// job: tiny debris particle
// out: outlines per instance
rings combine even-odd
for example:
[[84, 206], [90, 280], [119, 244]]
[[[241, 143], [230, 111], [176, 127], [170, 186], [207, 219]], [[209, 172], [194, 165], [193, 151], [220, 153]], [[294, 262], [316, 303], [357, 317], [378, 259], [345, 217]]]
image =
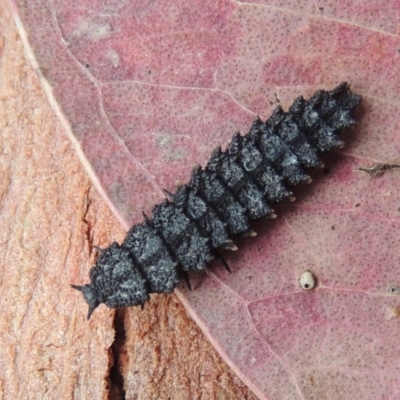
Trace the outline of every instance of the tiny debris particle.
[[393, 295], [400, 295], [400, 287], [395, 285], [391, 285], [389, 289], [389, 293]]
[[400, 318], [400, 307], [398, 306], [393, 306], [395, 307], [390, 307], [387, 311], [387, 319], [392, 320], [390, 319], [395, 319]]
[[306, 291], [313, 289], [315, 285], [315, 280], [314, 276], [311, 271], [307, 270], [300, 274], [299, 280], [299, 284], [302, 289]]

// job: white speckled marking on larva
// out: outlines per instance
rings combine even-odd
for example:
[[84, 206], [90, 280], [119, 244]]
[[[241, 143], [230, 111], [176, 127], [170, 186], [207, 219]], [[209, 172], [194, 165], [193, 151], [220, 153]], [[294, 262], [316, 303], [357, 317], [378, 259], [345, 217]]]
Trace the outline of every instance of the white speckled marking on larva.
[[300, 274], [299, 280], [299, 284], [302, 289], [307, 291], [313, 289], [315, 285], [315, 279], [312, 273], [308, 269]]

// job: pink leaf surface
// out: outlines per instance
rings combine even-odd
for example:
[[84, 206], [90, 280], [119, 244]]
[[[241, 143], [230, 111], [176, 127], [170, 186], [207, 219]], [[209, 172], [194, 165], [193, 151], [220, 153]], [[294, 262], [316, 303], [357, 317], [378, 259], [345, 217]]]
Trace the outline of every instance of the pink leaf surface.
[[[181, 300], [220, 353], [247, 385], [262, 399], [393, 399], [400, 398], [400, 296], [389, 289], [400, 287], [399, 256], [399, 173], [396, 169], [374, 179], [355, 168], [399, 160], [400, 144], [399, 102], [400, 76], [400, 2], [344, 1], [322, 4], [307, 1], [265, 2], [201, 1], [169, 2], [93, 1], [81, 2], [51, 1], [13, 2], [16, 20], [32, 61], [43, 82], [53, 108], [60, 117], [94, 183], [126, 228], [141, 220], [141, 214], [163, 198], [161, 188], [173, 191], [177, 184], [187, 181], [194, 163], [204, 164], [214, 146], [227, 144], [235, 129], [246, 133], [255, 114], [267, 119], [278, 101], [286, 108], [297, 95], [309, 95], [319, 88], [331, 88], [346, 80], [364, 99], [357, 127], [346, 138], [346, 148], [324, 160], [329, 170], [315, 172], [312, 186], [299, 189], [296, 204], [278, 207], [278, 220], [256, 224], [257, 238], [238, 240], [240, 252], [226, 255], [233, 272], [230, 276], [222, 268], [213, 266], [209, 275], [195, 275], [193, 292], [180, 288]], [[317, 289], [304, 293], [297, 284], [300, 273], [309, 268], [318, 279]]]

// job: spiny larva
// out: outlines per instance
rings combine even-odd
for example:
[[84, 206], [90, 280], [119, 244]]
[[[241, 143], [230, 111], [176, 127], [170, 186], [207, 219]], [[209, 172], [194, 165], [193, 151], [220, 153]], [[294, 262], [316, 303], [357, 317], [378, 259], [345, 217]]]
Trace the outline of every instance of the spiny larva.
[[89, 306], [88, 319], [101, 302], [112, 308], [142, 305], [150, 298], [150, 293], [171, 293], [182, 278], [186, 278], [188, 271], [202, 271], [213, 258], [222, 260], [219, 250], [237, 250], [232, 238], [237, 235], [252, 235], [251, 222], [262, 218], [275, 217], [271, 205], [292, 199], [291, 187], [311, 181], [305, 169], [322, 167], [321, 154], [333, 149], [342, 147], [344, 142], [336, 135], [355, 124], [351, 112], [361, 103], [361, 97], [351, 92], [347, 83], [342, 83], [331, 91], [318, 90], [308, 101], [299, 96], [286, 113], [279, 105], [268, 120], [263, 122], [258, 118], [254, 120], [249, 132], [245, 136], [235, 133], [225, 152], [218, 148], [213, 152], [205, 168], [197, 167], [193, 169], [190, 181], [177, 189], [175, 193], [167, 193], [168, 198], [154, 207], [151, 218], [144, 216], [144, 222], [131, 228], [122, 244], [112, 243], [108, 248], [100, 250], [96, 265], [89, 271], [90, 283], [83, 286], [70, 285], [82, 293]]

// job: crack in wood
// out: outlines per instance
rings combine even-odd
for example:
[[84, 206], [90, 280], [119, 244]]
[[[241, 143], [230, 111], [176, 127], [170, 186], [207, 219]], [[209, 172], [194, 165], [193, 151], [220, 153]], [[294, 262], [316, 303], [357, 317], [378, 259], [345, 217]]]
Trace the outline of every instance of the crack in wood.
[[121, 308], [116, 310], [114, 320], [115, 339], [110, 349], [110, 361], [111, 367], [109, 371], [108, 382], [109, 380], [109, 389], [108, 400], [126, 400], [126, 394], [124, 388], [124, 378], [120, 366], [122, 356], [125, 350], [126, 335], [124, 322], [125, 320], [126, 309]]

